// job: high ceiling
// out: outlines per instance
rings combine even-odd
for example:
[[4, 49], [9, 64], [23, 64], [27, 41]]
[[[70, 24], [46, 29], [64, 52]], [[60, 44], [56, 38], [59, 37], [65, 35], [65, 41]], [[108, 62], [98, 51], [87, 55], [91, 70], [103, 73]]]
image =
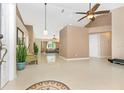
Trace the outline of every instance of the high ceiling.
[[[18, 6], [19, 9], [25, 24], [32, 25], [33, 25], [34, 28], [35, 38], [52, 38], [55, 33], [56, 37], [59, 37], [59, 32], [64, 26], [69, 25], [83, 26], [87, 24], [90, 21], [87, 18], [81, 21], [82, 22], [78, 22], [76, 21], [84, 15], [79, 15], [75, 14], [75, 12], [80, 11], [87, 11], [89, 7], [88, 5], [90, 4], [86, 3], [48, 3], [47, 6], [47, 26], [48, 34], [47, 36], [43, 35], [44, 27], [44, 4], [37, 3], [33, 4], [34, 3], [29, 4], [25, 3], [26, 4], [22, 3], [18, 4]], [[111, 10], [124, 5], [124, 4], [118, 4], [102, 3], [98, 10], [102, 10], [109, 9]], [[64, 11], [63, 13], [61, 12]], [[93, 3], [92, 5], [94, 5]]]

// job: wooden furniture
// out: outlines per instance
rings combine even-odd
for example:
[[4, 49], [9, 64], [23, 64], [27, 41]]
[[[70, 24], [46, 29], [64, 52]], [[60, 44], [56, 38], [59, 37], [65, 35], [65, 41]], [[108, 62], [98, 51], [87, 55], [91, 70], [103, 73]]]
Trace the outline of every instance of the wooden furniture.
[[29, 53], [26, 58], [26, 62], [29, 64], [33, 63], [34, 62], [36, 64], [38, 64], [38, 60], [37, 55], [32, 55], [34, 54]]

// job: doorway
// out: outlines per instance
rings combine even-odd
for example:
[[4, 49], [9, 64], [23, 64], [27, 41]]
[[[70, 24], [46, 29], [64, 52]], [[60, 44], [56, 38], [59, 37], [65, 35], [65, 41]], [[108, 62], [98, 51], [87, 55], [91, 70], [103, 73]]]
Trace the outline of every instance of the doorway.
[[42, 40], [41, 43], [41, 53], [57, 53], [58, 55], [59, 51], [59, 42], [58, 41], [54, 41], [51, 39], [49, 40]]

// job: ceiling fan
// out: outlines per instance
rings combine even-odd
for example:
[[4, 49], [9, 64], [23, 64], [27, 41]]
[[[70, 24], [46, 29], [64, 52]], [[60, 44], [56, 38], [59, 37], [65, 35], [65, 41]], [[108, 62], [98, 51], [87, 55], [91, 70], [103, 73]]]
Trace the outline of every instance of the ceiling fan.
[[95, 19], [95, 15], [99, 14], [103, 14], [111, 12], [110, 11], [110, 10], [96, 11], [99, 7], [100, 5], [101, 4], [97, 3], [91, 8], [91, 3], [89, 3], [89, 10], [86, 12], [76, 12], [76, 14], [85, 14], [85, 16], [84, 16], [77, 21], [80, 21], [85, 18], [86, 18], [86, 17], [92, 21], [96, 20]]

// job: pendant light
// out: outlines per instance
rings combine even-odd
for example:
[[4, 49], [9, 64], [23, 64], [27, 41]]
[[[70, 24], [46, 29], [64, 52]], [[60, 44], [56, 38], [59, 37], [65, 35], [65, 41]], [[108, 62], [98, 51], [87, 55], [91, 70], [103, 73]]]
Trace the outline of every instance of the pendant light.
[[55, 42], [57, 40], [55, 36], [54, 34], [52, 40]]
[[47, 14], [46, 16], [47, 12], [46, 14], [46, 7], [47, 3], [43, 4], [45, 5], [45, 22], [44, 33], [43, 31], [44, 35], [48, 35], [47, 27], [46, 18]]

